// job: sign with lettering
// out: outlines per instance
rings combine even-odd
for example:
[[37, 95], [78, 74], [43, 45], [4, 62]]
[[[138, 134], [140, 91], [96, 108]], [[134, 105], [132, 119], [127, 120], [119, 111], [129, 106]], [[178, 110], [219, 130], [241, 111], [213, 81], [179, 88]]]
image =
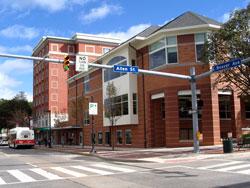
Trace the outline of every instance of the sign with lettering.
[[228, 69], [235, 67], [236, 67], [242, 64], [241, 59], [234, 59], [236, 60], [232, 60], [221, 64], [216, 65], [212, 67], [212, 71], [215, 72], [223, 70]]
[[113, 70], [115, 72], [120, 72], [125, 73], [129, 72], [134, 73], [138, 73], [139, 68], [137, 67], [139, 66], [134, 66], [120, 65], [114, 65]]

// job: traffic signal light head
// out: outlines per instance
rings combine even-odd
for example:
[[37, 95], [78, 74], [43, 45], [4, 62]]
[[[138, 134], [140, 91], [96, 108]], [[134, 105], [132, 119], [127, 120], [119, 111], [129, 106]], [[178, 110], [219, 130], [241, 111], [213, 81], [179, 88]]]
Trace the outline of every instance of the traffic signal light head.
[[64, 71], [68, 71], [69, 69], [70, 63], [68, 54], [64, 59], [63, 65]]

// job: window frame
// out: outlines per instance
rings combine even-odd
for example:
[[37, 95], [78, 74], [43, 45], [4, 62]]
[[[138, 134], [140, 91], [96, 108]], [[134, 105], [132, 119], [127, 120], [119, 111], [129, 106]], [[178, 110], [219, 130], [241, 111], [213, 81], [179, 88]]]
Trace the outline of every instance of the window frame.
[[[125, 132], [125, 144], [128, 145], [132, 145], [132, 130], [130, 129], [126, 129]], [[127, 133], [130, 132], [131, 137], [130, 138], [130, 143], [127, 142]]]
[[[117, 145], [122, 145], [123, 143], [123, 133], [122, 132], [124, 131], [120, 130], [117, 130], [116, 133], [116, 141]], [[121, 138], [121, 142], [120, 142], [119, 138]], [[119, 135], [118, 136], [118, 134], [119, 134]], [[120, 136], [122, 137], [119, 137]]]
[[[199, 33], [195, 33], [194, 35], [195, 45], [195, 58], [196, 62], [200, 63], [201, 61], [202, 60], [198, 60], [197, 47], [199, 45], [203, 45], [203, 49], [204, 48], [205, 43], [207, 39], [207, 33], [203, 32]], [[197, 41], [196, 36], [202, 34], [204, 35], [204, 41]]]
[[[153, 69], [166, 65], [177, 64], [179, 63], [178, 52], [178, 48], [177, 35], [172, 36], [167, 36], [160, 39], [149, 45], [149, 69]], [[165, 63], [161, 65], [153, 67], [151, 67], [151, 60], [150, 56], [155, 53], [160, 51], [164, 49], [165, 51]], [[168, 58], [169, 54], [168, 49], [170, 49], [171, 48], [176, 48], [176, 58], [177, 62], [169, 63], [169, 59]], [[162, 46], [151, 51], [150, 48], [150, 47], [160, 41], [164, 41], [164, 42], [163, 46]], [[174, 37], [176, 42], [175, 44], [168, 44], [168, 42], [167, 42], [169, 38], [173, 38]]]
[[[232, 102], [231, 95], [219, 94], [218, 94], [219, 110], [219, 116], [220, 120], [231, 120], [232, 118]], [[223, 104], [226, 105], [226, 110], [221, 111], [221, 103], [224, 102], [229, 102], [229, 106], [228, 108], [228, 104]], [[222, 100], [221, 97], [223, 96], [227, 98], [229, 98], [229, 100]], [[226, 117], [221, 117], [222, 112], [226, 114]], [[230, 114], [228, 117], [228, 113]]]

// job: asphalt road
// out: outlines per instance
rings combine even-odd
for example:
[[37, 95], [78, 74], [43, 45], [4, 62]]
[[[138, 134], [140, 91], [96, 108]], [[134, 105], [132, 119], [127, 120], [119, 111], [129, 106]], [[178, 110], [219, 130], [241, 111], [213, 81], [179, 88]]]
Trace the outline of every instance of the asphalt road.
[[180, 158], [159, 160], [154, 162], [125, 162], [107, 161], [100, 159], [94, 157], [54, 152], [32, 149], [12, 149], [0, 146], [0, 187], [16, 187], [25, 188], [34, 187], [51, 188], [56, 187], [65, 188], [91, 187], [100, 188], [118, 188], [129, 187], [133, 188], [142, 187], [150, 188], [161, 187], [167, 187], [182, 188], [189, 187], [194, 188], [199, 187], [250, 187], [250, 153], [222, 155], [218, 157], [213, 157], [207, 158], [198, 156], [190, 158]]

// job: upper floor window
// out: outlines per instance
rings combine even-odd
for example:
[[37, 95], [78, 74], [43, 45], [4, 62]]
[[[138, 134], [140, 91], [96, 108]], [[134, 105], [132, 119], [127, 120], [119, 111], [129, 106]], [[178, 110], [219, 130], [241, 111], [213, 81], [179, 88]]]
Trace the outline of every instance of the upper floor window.
[[105, 48], [102, 48], [103, 55], [104, 54], [110, 51], [112, 49], [108, 48], [104, 47]]
[[225, 119], [231, 119], [231, 95], [224, 95], [220, 94], [219, 97], [219, 110], [220, 118]]
[[206, 40], [206, 34], [204, 33], [199, 33], [195, 34], [195, 39], [196, 55], [196, 61], [199, 62], [202, 60], [203, 53], [205, 40]]
[[249, 101], [245, 101], [245, 115], [246, 119], [250, 119], [250, 101], [248, 100]]
[[88, 75], [86, 76], [85, 76], [83, 81], [84, 87], [84, 93], [86, 93], [90, 91], [89, 77], [89, 75]]
[[[105, 99], [105, 107], [106, 105], [108, 109], [110, 107], [112, 111], [114, 116], [128, 115], [128, 94], [124, 94], [124, 95], [114, 97], [114, 98], [109, 99]], [[108, 116], [108, 114], [105, 115]]]
[[73, 45], [69, 45], [68, 48], [68, 53], [74, 53], [75, 51], [74, 46]]
[[[115, 72], [111, 69], [107, 69], [105, 70], [104, 71], [104, 82], [106, 82], [119, 77], [125, 75], [126, 73]], [[113, 58], [108, 62], [108, 65], [127, 65], [127, 59], [125, 57], [121, 56], [117, 56]]]
[[58, 44], [51, 44], [51, 51], [58, 51]]
[[152, 69], [161, 66], [165, 64], [177, 63], [178, 62], [177, 53], [177, 41], [176, 36], [170, 36], [172, 37], [167, 37], [160, 40], [154, 43], [149, 46], [149, 59], [150, 67], [148, 68]]

